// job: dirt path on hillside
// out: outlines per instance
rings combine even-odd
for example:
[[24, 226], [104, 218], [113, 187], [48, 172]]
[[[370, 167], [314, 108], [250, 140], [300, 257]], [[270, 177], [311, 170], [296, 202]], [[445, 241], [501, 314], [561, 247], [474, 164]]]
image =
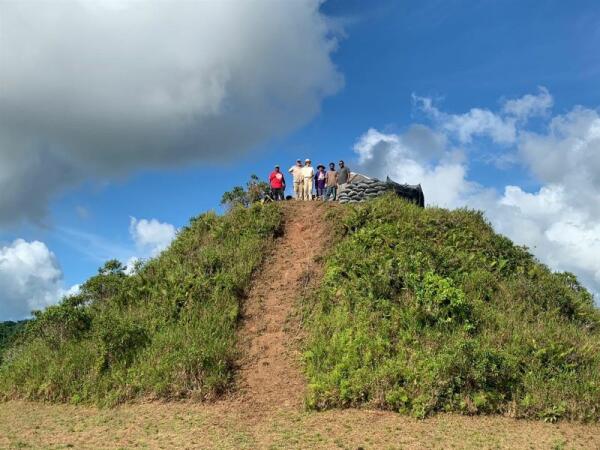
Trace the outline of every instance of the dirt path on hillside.
[[245, 353], [238, 371], [238, 388], [242, 402], [251, 403], [251, 409], [258, 412], [278, 408], [298, 408], [302, 406], [306, 382], [300, 369], [299, 326], [292, 316], [295, 302], [302, 293], [318, 280], [322, 272], [320, 264], [314, 261], [319, 249], [325, 246], [329, 238], [328, 227], [324, 226], [322, 215], [331, 206], [316, 202], [297, 202], [283, 205], [285, 215], [283, 235], [276, 240], [272, 253], [258, 272], [244, 305], [240, 344]]

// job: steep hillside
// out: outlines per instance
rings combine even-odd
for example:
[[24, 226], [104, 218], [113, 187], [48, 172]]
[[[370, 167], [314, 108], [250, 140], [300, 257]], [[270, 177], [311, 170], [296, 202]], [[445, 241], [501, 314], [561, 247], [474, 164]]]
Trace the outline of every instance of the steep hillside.
[[111, 404], [138, 396], [167, 398], [215, 396], [231, 385], [234, 365], [237, 359], [236, 332], [241, 300], [247, 292], [252, 276], [271, 246], [274, 237], [280, 233], [282, 215], [276, 206], [237, 208], [221, 217], [209, 212], [191, 220], [189, 226], [182, 230], [169, 249], [139, 268], [135, 275], [127, 276], [118, 262], [111, 261], [83, 286], [81, 294], [39, 313], [28, 325], [24, 336], [5, 355], [5, 360], [0, 369], [0, 395], [4, 398], [22, 398], [74, 402], [93, 402]]
[[417, 207], [391, 195], [359, 205], [290, 202], [235, 209], [221, 217], [209, 213], [192, 220], [168, 250], [129, 276], [117, 262], [110, 262], [83, 286], [82, 293], [38, 314], [7, 352], [0, 370], [1, 398], [113, 404], [135, 398], [225, 398], [218, 411], [243, 411], [253, 421], [280, 408], [297, 411], [304, 402], [313, 409], [367, 405], [423, 417], [442, 410], [467, 414], [497, 413], [555, 421], [559, 419], [600, 420], [600, 313], [573, 275], [552, 273], [525, 250], [495, 233], [479, 212]]
[[305, 358], [309, 384], [308, 404], [315, 408], [366, 404], [408, 413], [421, 417], [436, 411], [456, 411], [466, 413], [506, 413], [519, 417], [536, 417], [551, 421], [562, 417], [585, 420], [600, 419], [600, 316], [589, 293], [580, 286], [572, 274], [553, 274], [526, 251], [495, 233], [480, 213], [464, 210], [422, 209], [391, 197], [345, 210], [344, 236], [327, 258], [323, 284], [316, 294], [306, 299], [306, 320], [309, 336]]

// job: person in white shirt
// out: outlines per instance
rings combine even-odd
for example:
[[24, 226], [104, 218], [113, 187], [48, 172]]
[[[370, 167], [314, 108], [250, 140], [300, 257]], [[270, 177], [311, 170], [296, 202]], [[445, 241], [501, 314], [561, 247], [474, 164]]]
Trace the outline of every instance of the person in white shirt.
[[308, 200], [312, 200], [312, 189], [314, 176], [315, 174], [314, 169], [311, 165], [311, 160], [306, 158], [304, 167], [302, 168], [303, 182], [303, 192], [302, 199], [306, 201]]
[[291, 167], [287, 172], [292, 173], [293, 177], [294, 191], [296, 200], [303, 200], [303, 188], [304, 184], [303, 171], [303, 167], [302, 163], [300, 159], [298, 159], [295, 165]]

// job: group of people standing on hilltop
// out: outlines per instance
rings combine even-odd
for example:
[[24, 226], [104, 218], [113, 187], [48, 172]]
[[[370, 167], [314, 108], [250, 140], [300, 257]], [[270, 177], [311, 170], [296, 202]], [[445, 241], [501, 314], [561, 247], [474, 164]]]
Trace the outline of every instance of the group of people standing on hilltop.
[[[350, 171], [345, 165], [344, 161], [339, 161], [339, 169], [336, 170], [335, 163], [331, 162], [326, 172], [325, 165], [319, 164], [316, 171], [313, 167], [310, 159], [306, 159], [303, 164], [299, 158], [294, 165], [288, 171], [293, 177], [294, 192], [296, 200], [302, 200], [306, 201], [316, 199], [327, 201], [337, 199], [337, 191], [338, 187], [348, 182], [350, 175]], [[269, 177], [269, 182], [271, 189], [273, 199], [276, 201], [285, 199], [285, 177], [277, 164]], [[317, 194], [313, 196], [313, 186]]]

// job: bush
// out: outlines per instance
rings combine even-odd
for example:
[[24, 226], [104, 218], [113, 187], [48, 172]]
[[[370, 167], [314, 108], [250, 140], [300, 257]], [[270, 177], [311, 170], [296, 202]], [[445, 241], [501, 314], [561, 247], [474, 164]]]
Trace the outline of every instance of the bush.
[[600, 413], [600, 355], [596, 350], [600, 342], [600, 316], [591, 296], [571, 274], [553, 273], [533, 258], [527, 250], [496, 234], [480, 213], [467, 210], [422, 209], [392, 196], [344, 209], [344, 234], [326, 258], [325, 272], [321, 288], [306, 300], [305, 321], [308, 332], [305, 360], [309, 383], [308, 405], [315, 409], [366, 404], [422, 417], [437, 411], [453, 411], [467, 414], [484, 413], [507, 413], [514, 416], [556, 420], [560, 418], [598, 421]]
[[68, 341], [75, 341], [80, 339], [90, 329], [91, 323], [91, 318], [89, 312], [75, 303], [73, 298], [67, 298], [61, 304], [52, 306], [43, 311], [34, 311], [34, 320], [28, 323], [27, 331], [30, 336], [34, 336], [42, 339], [52, 346], [57, 347]]
[[0, 322], [0, 365], [2, 362], [4, 353], [20, 335], [24, 329], [28, 321], [24, 320], [22, 321], [14, 322], [12, 321]]
[[230, 208], [238, 206], [247, 207], [254, 203], [259, 202], [271, 194], [270, 183], [263, 181], [261, 181], [257, 175], [251, 175], [250, 180], [247, 182], [245, 190], [242, 186], [236, 186], [230, 191], [226, 192], [222, 195], [221, 202], [222, 205], [226, 205]]
[[448, 325], [450, 326], [458, 324], [470, 325], [471, 306], [466, 300], [464, 292], [460, 289], [456, 288], [452, 279], [446, 277], [442, 277], [432, 272], [427, 272], [419, 285], [414, 288], [416, 302], [427, 322], [432, 325]]

